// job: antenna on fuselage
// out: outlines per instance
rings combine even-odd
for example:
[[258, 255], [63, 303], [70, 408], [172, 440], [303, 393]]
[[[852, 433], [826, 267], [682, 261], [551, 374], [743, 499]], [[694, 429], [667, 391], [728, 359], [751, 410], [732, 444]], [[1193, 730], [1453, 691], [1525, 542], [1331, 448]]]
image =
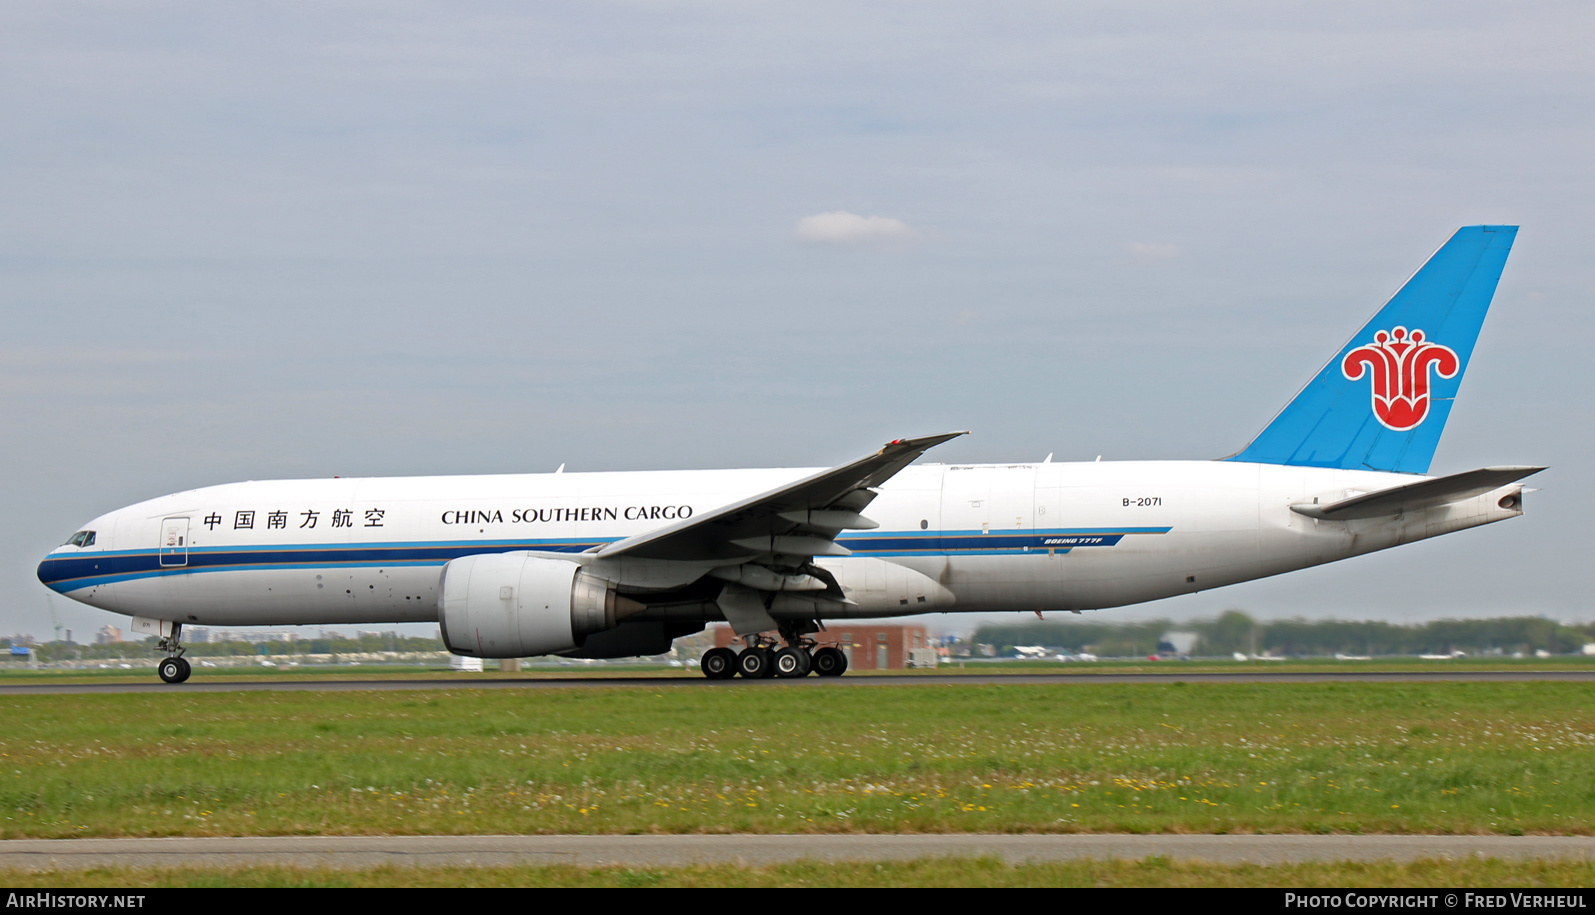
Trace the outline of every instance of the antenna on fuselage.
[[566, 463], [561, 463], [554, 473], [559, 474], [563, 473], [565, 469]]

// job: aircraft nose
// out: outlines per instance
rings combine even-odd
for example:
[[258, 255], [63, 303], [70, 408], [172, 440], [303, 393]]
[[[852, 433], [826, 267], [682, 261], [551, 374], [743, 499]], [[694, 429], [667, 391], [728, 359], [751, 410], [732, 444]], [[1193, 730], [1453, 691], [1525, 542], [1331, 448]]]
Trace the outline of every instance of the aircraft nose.
[[62, 561], [52, 554], [46, 556], [37, 569], [37, 575], [40, 581], [47, 587], [58, 592], [62, 589], [58, 586], [63, 577]]

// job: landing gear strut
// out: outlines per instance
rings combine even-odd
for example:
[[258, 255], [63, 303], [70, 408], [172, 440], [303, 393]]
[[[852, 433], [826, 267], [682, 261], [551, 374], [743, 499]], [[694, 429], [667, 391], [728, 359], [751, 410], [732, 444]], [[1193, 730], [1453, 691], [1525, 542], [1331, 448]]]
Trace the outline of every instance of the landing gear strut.
[[821, 627], [817, 621], [790, 621], [781, 623], [778, 632], [787, 645], [775, 655], [775, 675], [785, 678], [800, 678], [808, 675], [815, 670], [815, 652], [817, 644], [810, 634], [820, 631]]
[[167, 657], [158, 665], [157, 672], [162, 681], [171, 684], [181, 683], [187, 680], [191, 674], [191, 664], [182, 656], [185, 650], [180, 643], [182, 623], [173, 623], [170, 635], [161, 638], [157, 645], [157, 650], [167, 651]]

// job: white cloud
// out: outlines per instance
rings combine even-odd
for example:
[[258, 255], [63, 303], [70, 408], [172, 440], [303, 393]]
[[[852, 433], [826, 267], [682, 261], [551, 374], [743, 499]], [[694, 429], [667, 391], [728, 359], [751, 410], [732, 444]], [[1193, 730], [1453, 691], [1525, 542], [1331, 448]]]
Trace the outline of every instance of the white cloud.
[[805, 217], [799, 220], [793, 230], [793, 240], [808, 244], [845, 245], [860, 247], [877, 247], [904, 244], [915, 239], [918, 234], [904, 222], [894, 218], [875, 216], [866, 217], [840, 210]]
[[1164, 260], [1183, 256], [1186, 252], [1180, 247], [1175, 245], [1162, 243], [1131, 242], [1124, 245], [1125, 250], [1137, 259], [1146, 260]]

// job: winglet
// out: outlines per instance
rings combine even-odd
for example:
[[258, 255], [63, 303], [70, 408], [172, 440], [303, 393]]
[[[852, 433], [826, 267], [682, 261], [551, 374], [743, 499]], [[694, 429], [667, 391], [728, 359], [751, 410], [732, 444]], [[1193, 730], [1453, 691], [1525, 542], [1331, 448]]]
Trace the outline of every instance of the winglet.
[[861, 465], [867, 462], [879, 462], [858, 485], [872, 488], [881, 484], [918, 458], [931, 448], [960, 436], [970, 434], [967, 430], [915, 438], [897, 439], [886, 444], [873, 456], [854, 463]]

